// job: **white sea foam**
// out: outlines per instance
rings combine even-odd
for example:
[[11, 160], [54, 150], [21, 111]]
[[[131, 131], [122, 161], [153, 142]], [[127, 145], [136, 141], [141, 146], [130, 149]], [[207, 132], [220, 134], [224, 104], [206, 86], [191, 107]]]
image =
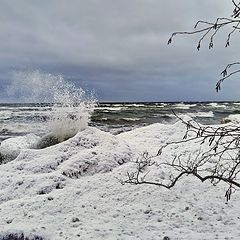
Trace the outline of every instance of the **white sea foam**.
[[164, 104], [160, 104], [162, 105], [155, 105], [155, 107], [159, 108], [163, 108], [168, 105]]
[[122, 118], [123, 120], [135, 122], [136, 121], [142, 120], [139, 118]]
[[195, 104], [191, 104], [179, 103], [172, 106], [178, 109], [186, 109], [186, 110], [191, 108], [192, 107], [198, 106]]
[[113, 111], [120, 111], [124, 109], [126, 109], [126, 107], [96, 107], [95, 109], [97, 110], [110, 111], [108, 112]]
[[146, 105], [137, 103], [133, 103], [135, 104], [126, 104], [126, 106], [131, 107], [146, 107]]
[[209, 103], [208, 105], [214, 108], [226, 108], [226, 105], [217, 103]]
[[187, 113], [188, 116], [193, 117], [197, 117], [210, 118], [214, 117], [214, 115], [213, 111], [209, 111], [207, 112], [201, 112], [191, 113]]

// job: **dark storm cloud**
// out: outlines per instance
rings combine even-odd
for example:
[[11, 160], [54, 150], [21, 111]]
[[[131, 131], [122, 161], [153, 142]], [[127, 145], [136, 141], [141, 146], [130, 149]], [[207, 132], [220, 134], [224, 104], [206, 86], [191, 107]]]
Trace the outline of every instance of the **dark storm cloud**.
[[[214, 91], [214, 83], [218, 76], [217, 75], [226, 63], [237, 60], [239, 47], [235, 44], [228, 50], [223, 49], [224, 41], [221, 36], [216, 42], [216, 48], [214, 52], [207, 51], [207, 45], [198, 53], [196, 49], [196, 37], [177, 37], [172, 46], [167, 47], [166, 43], [170, 34], [174, 31], [191, 29], [197, 19], [213, 20], [218, 16], [229, 16], [231, 12], [231, 3], [227, 0], [207, 0], [190, 0], [176, 1], [154, 0], [68, 0], [34, 1], [26, 0], [16, 1], [0, 0], [0, 69], [1, 91], [7, 83], [7, 78], [12, 70], [32, 70], [37, 69], [47, 72], [61, 74], [75, 83], [89, 89], [94, 88], [100, 100], [113, 101], [165, 101], [190, 100], [233, 99], [238, 97], [237, 87], [239, 83], [234, 80], [225, 85], [224, 92], [216, 95]], [[2, 101], [7, 98], [2, 93]]]

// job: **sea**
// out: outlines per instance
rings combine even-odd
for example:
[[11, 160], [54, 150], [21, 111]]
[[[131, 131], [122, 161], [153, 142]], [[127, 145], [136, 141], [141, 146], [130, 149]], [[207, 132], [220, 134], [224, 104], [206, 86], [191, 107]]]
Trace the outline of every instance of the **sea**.
[[[132, 102], [130, 103], [98, 103], [91, 114], [88, 125], [96, 127], [112, 134], [117, 134], [137, 128], [155, 123], [174, 124], [177, 120], [176, 115], [180, 117], [186, 114], [198, 122], [204, 124], [219, 124], [231, 114], [240, 114], [240, 102], [141, 102]], [[53, 104], [45, 103], [2, 103], [0, 106], [0, 142], [8, 138], [23, 136], [27, 134], [32, 133], [39, 136], [43, 136], [49, 133], [49, 125], [48, 123], [51, 118], [54, 106]]]

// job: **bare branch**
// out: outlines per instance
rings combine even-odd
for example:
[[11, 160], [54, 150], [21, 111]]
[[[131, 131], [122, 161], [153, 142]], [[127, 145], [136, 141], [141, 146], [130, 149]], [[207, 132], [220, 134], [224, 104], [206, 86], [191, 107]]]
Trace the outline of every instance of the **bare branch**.
[[[161, 147], [155, 156], [150, 156], [146, 153], [142, 155], [142, 158], [138, 159], [136, 163], [137, 165], [136, 172], [128, 175], [126, 180], [122, 182], [136, 185], [139, 184], [147, 184], [159, 186], [169, 189], [175, 186], [180, 179], [184, 176], [194, 176], [202, 182], [210, 181], [214, 186], [222, 182], [228, 185], [228, 187], [225, 194], [227, 201], [230, 200], [231, 195], [234, 191], [233, 190], [240, 187], [240, 150], [239, 146], [240, 136], [240, 127], [232, 125], [216, 127], [214, 126], [203, 126], [193, 121], [187, 121], [176, 115], [176, 116], [186, 127], [186, 134], [183, 140], [167, 143]], [[163, 155], [164, 151], [168, 152], [171, 146], [179, 144], [185, 144], [188, 142], [192, 142], [196, 144], [205, 144], [204, 150], [199, 147], [199, 152], [193, 156], [190, 153], [188, 157], [183, 154], [179, 154], [172, 159], [168, 159], [158, 162], [158, 158]], [[150, 171], [147, 167], [152, 167], [160, 169], [167, 167], [172, 173], [168, 180], [163, 182], [153, 181], [147, 177]]]
[[[127, 179], [122, 181], [122, 183], [139, 184], [149, 184], [163, 187], [170, 189], [176, 185], [179, 180], [185, 176], [193, 176], [203, 182], [208, 181], [214, 185], [221, 183], [225, 183], [227, 187], [225, 194], [226, 200], [229, 201], [235, 190], [240, 188], [240, 127], [232, 125], [216, 126], [204, 126], [192, 121], [186, 121], [174, 113], [174, 114], [186, 127], [186, 131], [183, 137], [180, 141], [175, 141], [166, 143], [161, 147], [155, 156], [150, 156], [144, 153], [141, 158], [136, 161], [136, 171], [127, 175]], [[193, 31], [175, 32], [169, 37], [168, 44], [171, 44], [174, 37], [178, 35], [201, 35], [197, 44], [197, 48], [199, 51], [204, 40], [209, 39], [208, 46], [211, 50], [214, 46], [214, 41], [219, 32], [223, 28], [227, 30], [227, 35], [225, 47], [229, 47], [232, 36], [236, 33], [239, 33], [240, 27], [240, 3], [236, 3], [236, 1], [232, 0], [233, 10], [231, 17], [223, 17], [217, 18], [215, 22], [199, 21], [195, 24]], [[168, 157], [163, 158], [165, 151], [166, 153], [173, 145], [186, 144], [189, 142], [199, 145], [199, 153], [189, 153], [188, 157], [183, 153], [176, 156], [171, 159]], [[220, 90], [222, 81], [240, 72], [239, 66], [240, 62], [234, 62], [227, 65], [221, 73], [222, 77], [216, 84], [217, 93]], [[152, 167], [164, 170], [169, 170], [170, 174], [167, 179], [161, 181], [151, 180], [150, 171]]]
[[[224, 28], [228, 31], [225, 43], [225, 47], [226, 47], [230, 46], [230, 42], [232, 37], [236, 32], [239, 33], [240, 27], [240, 3], [236, 3], [236, 1], [232, 0], [233, 8], [233, 12], [231, 16], [229, 17], [221, 17], [217, 18], [215, 22], [203, 21], [204, 20], [197, 21], [194, 27], [194, 31], [187, 31], [173, 32], [168, 41], [168, 44], [172, 43], [174, 37], [178, 35], [195, 35], [202, 34], [199, 39], [198, 43], [197, 44], [197, 50], [200, 50], [202, 43], [205, 39], [209, 39], [208, 46], [209, 49], [212, 49], [214, 46], [214, 39], [220, 30]], [[237, 62], [233, 64], [228, 64], [221, 74], [223, 74], [223, 78], [219, 80], [216, 84], [216, 91], [218, 92], [221, 88], [221, 83], [226, 79], [240, 72], [240, 69], [228, 73], [227, 70], [229, 65], [232, 66], [240, 63]]]

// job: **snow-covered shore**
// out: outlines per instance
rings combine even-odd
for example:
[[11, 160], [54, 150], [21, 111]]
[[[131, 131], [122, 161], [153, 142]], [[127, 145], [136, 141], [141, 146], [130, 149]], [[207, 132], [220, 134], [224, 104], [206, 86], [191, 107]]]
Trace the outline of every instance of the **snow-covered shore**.
[[[0, 166], [0, 239], [10, 239], [5, 236], [11, 234], [24, 235], [31, 239], [69, 239], [73, 240], [78, 239], [123, 239], [140, 239], [145, 240], [172, 239], [240, 239], [240, 210], [239, 199], [240, 195], [237, 191], [227, 205], [224, 196], [224, 186], [220, 184], [215, 187], [208, 183], [202, 184], [194, 178], [184, 178], [171, 190], [149, 185], [121, 185], [118, 178], [125, 178], [127, 172], [135, 168], [131, 161], [137, 158], [139, 154], [146, 150], [151, 154], [156, 154], [159, 147], [167, 142], [181, 139], [186, 129], [182, 123], [178, 122], [173, 125], [155, 124], [137, 129], [115, 136], [90, 127], [80, 132], [72, 138], [66, 141], [48, 148], [35, 150], [31, 149], [22, 150], [20, 154], [15, 160]], [[165, 157], [170, 157], [180, 151], [189, 152], [196, 150], [196, 145], [186, 145], [176, 148], [171, 148]]]

